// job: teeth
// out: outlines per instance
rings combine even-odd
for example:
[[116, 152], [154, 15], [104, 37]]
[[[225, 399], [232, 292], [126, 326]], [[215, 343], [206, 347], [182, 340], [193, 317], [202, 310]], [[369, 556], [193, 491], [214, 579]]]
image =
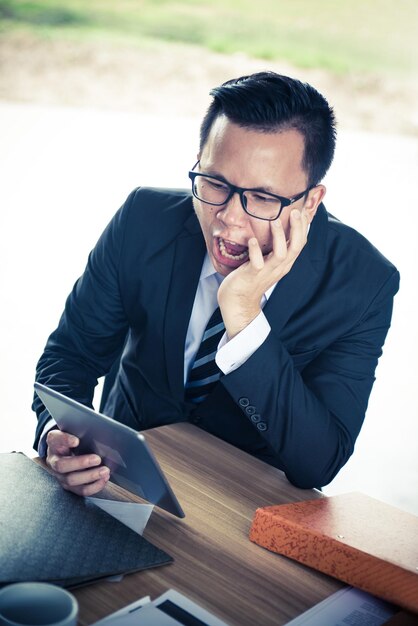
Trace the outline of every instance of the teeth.
[[222, 254], [224, 256], [227, 258], [234, 260], [242, 260], [247, 258], [248, 256], [248, 250], [243, 251], [241, 254], [237, 255], [233, 255], [228, 253], [225, 246], [224, 242], [222, 238], [219, 238], [219, 247]]

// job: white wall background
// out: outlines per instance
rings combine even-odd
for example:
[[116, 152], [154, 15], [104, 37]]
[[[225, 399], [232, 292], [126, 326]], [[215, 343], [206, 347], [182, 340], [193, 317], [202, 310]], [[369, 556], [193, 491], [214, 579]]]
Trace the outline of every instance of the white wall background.
[[[0, 390], [1, 396], [0, 451], [21, 450], [31, 455], [35, 418], [30, 409], [35, 365], [50, 332], [56, 326], [65, 298], [84, 266], [88, 252], [113, 214], [133, 188], [139, 185], [188, 186], [187, 171], [193, 165], [197, 149], [198, 119], [145, 117], [132, 114], [0, 103]], [[401, 289], [396, 299], [392, 326], [380, 364], [365, 423], [352, 458], [325, 492], [330, 493], [359, 490], [418, 515], [418, 407], [417, 254], [418, 218], [416, 183], [418, 168], [418, 142], [412, 139], [341, 131], [335, 162], [326, 182], [328, 189], [326, 206], [335, 215], [367, 236], [401, 271]]]

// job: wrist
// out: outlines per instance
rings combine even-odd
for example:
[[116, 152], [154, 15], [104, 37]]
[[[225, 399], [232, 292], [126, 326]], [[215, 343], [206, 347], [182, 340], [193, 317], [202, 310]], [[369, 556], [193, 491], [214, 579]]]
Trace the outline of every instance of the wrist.
[[224, 311], [221, 306], [221, 310], [226, 331], [229, 339], [233, 338], [245, 328], [260, 314], [261, 310], [259, 305], [256, 307], [242, 307], [238, 310], [232, 310], [232, 309]]

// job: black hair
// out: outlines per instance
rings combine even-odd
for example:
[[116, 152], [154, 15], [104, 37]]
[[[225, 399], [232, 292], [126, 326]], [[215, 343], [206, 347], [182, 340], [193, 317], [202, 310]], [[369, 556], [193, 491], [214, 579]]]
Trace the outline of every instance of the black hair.
[[232, 122], [240, 126], [267, 133], [276, 132], [293, 129], [299, 131], [304, 139], [304, 154], [302, 165], [308, 176], [309, 186], [318, 184], [324, 177], [333, 160], [336, 138], [336, 124], [334, 114], [326, 99], [317, 90], [307, 83], [271, 72], [261, 72], [230, 80], [211, 90], [213, 98], [202, 122], [200, 130], [200, 150], [201, 152], [208, 138], [212, 126], [217, 116], [224, 115]]

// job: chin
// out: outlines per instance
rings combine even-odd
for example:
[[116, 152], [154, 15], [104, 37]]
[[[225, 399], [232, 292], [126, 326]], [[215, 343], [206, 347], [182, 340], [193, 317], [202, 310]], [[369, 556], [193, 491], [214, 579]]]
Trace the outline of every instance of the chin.
[[212, 257], [211, 260], [216, 272], [223, 276], [225, 276], [229, 274], [232, 270], [232, 269], [219, 262], [216, 258]]
[[213, 264], [216, 271], [221, 275], [225, 277], [226, 276], [233, 272], [233, 271], [245, 263], [243, 261], [243, 263], [231, 265], [222, 263], [216, 259], [212, 259]]

